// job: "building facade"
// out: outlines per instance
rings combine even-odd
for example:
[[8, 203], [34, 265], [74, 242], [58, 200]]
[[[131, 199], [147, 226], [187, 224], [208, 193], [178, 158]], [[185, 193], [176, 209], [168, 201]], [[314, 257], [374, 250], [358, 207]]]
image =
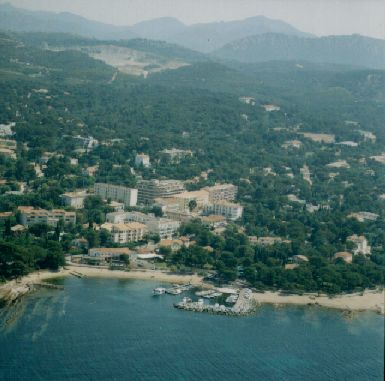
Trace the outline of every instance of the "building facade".
[[236, 220], [242, 217], [243, 211], [243, 206], [239, 205], [239, 204], [227, 202], [228, 201], [221, 201], [215, 202], [206, 206], [205, 207], [205, 212], [208, 214], [220, 215], [225, 217], [227, 219], [232, 220]]
[[148, 155], [144, 154], [137, 154], [135, 158], [135, 166], [138, 167], [142, 166], [147, 167], [151, 166], [150, 165], [150, 158]]
[[147, 231], [146, 225], [136, 222], [132, 222], [130, 223], [119, 224], [107, 223], [101, 225], [101, 228], [105, 229], [110, 232], [111, 240], [115, 243], [122, 244], [126, 244], [132, 242], [142, 241]]
[[238, 191], [238, 187], [232, 184], [216, 184], [216, 185], [209, 187], [202, 188], [207, 191], [208, 191], [209, 195], [209, 201], [211, 202], [215, 202], [223, 200], [230, 201], [236, 200], [235, 199]]
[[20, 213], [20, 216], [22, 225], [26, 226], [30, 226], [38, 223], [42, 223], [47, 225], [56, 227], [59, 221], [62, 220], [66, 224], [70, 223], [75, 224], [76, 222], [76, 213], [67, 211], [60, 209], [47, 210], [43, 209], [35, 209], [34, 207], [26, 206], [21, 206], [17, 208]]
[[61, 195], [62, 200], [64, 205], [67, 206], [77, 209], [82, 209], [84, 206], [84, 201], [88, 195], [85, 191], [82, 191], [78, 192], [68, 192]]
[[124, 186], [116, 185], [105, 183], [96, 183], [94, 187], [95, 194], [101, 196], [104, 200], [110, 199], [119, 202], [124, 203], [125, 206], [136, 206], [137, 202], [138, 194], [138, 190], [130, 188]]
[[178, 180], [139, 180], [137, 185], [138, 189], [138, 199], [139, 203], [148, 204], [154, 203], [155, 199], [163, 197], [169, 197], [181, 192], [185, 191], [183, 182]]
[[106, 219], [109, 223], [120, 224], [125, 224], [131, 222], [137, 222], [145, 225], [148, 232], [159, 235], [161, 239], [170, 239], [176, 234], [179, 227], [181, 222], [165, 218], [156, 217], [152, 214], [146, 214], [139, 212], [118, 212], [114, 213], [109, 213], [106, 215]]

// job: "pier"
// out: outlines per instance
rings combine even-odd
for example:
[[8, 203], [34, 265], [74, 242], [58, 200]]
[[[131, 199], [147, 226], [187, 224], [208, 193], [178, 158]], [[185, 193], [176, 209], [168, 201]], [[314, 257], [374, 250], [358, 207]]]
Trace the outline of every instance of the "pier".
[[78, 278], [82, 278], [86, 277], [86, 275], [73, 270], [69, 272], [71, 273], [70, 274]]
[[64, 286], [63, 285], [59, 285], [48, 283], [40, 282], [37, 282], [27, 285], [31, 288], [41, 287], [45, 288], [54, 289], [58, 289], [63, 290], [64, 288]]

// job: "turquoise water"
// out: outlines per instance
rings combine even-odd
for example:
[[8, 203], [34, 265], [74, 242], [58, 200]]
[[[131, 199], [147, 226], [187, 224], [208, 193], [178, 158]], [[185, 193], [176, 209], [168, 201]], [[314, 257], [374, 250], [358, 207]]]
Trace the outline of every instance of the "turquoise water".
[[193, 313], [174, 309], [171, 304], [181, 297], [165, 295], [157, 297], [150, 296], [152, 289], [160, 284], [155, 282], [96, 279], [69, 279], [60, 281], [65, 285], [65, 291], [47, 290], [31, 295], [17, 306], [0, 312], [0, 380], [130, 380], [164, 380], [168, 381], [189, 380], [347, 380], [351, 381], [382, 380], [384, 361], [384, 318], [376, 314], [364, 313], [349, 322], [340, 313], [317, 308], [284, 308], [262, 307], [255, 316], [239, 318]]

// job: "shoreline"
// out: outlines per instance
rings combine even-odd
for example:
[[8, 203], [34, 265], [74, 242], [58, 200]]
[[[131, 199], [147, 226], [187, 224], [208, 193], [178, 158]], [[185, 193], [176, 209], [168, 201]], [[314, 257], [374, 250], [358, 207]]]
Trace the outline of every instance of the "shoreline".
[[[194, 286], [205, 288], [213, 288], [213, 285], [204, 282], [202, 277], [195, 274], [191, 275], [178, 274], [157, 270], [129, 271], [115, 270], [111, 270], [104, 268], [96, 268], [81, 266], [67, 265], [65, 268], [57, 272], [41, 271], [35, 272], [23, 277], [19, 281], [13, 280], [0, 285], [0, 298], [11, 303], [31, 291], [29, 285], [51, 279], [75, 276], [73, 273], [77, 273], [87, 277], [114, 279], [125, 279], [150, 280], [168, 283], [187, 283], [191, 282]], [[286, 295], [282, 294], [278, 291], [267, 291], [259, 293], [253, 292], [253, 297], [257, 305], [269, 304], [278, 307], [290, 305], [295, 306], [312, 306], [323, 307], [348, 312], [357, 312], [370, 311], [385, 315], [384, 306], [385, 290], [367, 290], [362, 293], [348, 294], [344, 294], [331, 297], [324, 295], [312, 294], [298, 295], [290, 294]]]

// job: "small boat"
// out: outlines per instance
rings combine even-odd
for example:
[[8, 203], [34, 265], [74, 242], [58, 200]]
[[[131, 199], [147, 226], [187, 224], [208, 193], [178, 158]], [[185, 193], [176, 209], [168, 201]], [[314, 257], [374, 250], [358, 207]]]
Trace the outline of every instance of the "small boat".
[[188, 297], [184, 297], [182, 300], [183, 305], [184, 304], [191, 303], [192, 301], [192, 299]]
[[166, 290], [165, 288], [159, 287], [157, 289], [156, 287], [153, 291], [153, 295], [158, 295], [165, 294]]
[[168, 294], [174, 295], [178, 295], [182, 293], [182, 290], [179, 288], [168, 288], [170, 289], [166, 289], [165, 292]]
[[236, 303], [237, 299], [238, 299], [238, 295], [233, 294], [226, 298], [226, 303], [232, 304]]

